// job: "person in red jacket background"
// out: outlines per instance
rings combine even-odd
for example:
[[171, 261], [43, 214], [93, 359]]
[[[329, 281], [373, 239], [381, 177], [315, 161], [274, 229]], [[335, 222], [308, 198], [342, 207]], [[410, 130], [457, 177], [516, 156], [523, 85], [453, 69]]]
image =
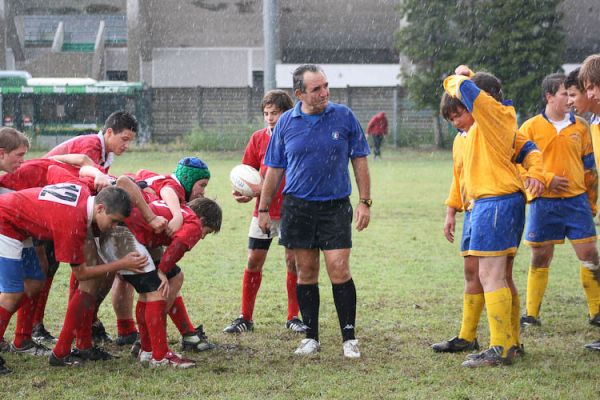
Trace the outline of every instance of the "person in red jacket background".
[[374, 150], [374, 158], [381, 157], [381, 145], [383, 141], [384, 137], [388, 132], [388, 121], [384, 112], [379, 112], [372, 117], [368, 124], [366, 131], [367, 135], [371, 135], [373, 138]]

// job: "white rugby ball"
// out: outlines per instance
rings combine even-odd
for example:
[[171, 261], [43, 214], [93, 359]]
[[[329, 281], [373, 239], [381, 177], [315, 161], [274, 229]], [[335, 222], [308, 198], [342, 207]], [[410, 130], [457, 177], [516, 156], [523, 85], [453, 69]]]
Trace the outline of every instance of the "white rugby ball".
[[233, 168], [230, 173], [230, 179], [234, 190], [245, 196], [252, 197], [257, 197], [260, 193], [262, 179], [258, 171], [249, 165], [241, 164]]

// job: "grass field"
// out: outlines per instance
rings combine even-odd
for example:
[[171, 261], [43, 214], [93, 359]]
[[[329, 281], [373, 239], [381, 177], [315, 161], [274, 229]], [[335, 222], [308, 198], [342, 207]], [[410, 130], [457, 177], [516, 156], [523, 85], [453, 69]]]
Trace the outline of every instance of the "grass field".
[[[48, 367], [47, 360], [3, 353], [13, 374], [0, 377], [0, 399], [132, 399], [136, 398], [295, 399], [321, 398], [332, 399], [509, 399], [600, 398], [600, 354], [583, 350], [584, 343], [600, 338], [600, 330], [587, 324], [587, 308], [579, 282], [578, 263], [569, 245], [561, 246], [556, 250], [542, 314], [543, 326], [521, 334], [528, 354], [512, 366], [468, 371], [460, 366], [465, 355], [439, 355], [429, 350], [432, 343], [458, 334], [462, 303], [462, 263], [457, 246], [446, 242], [442, 234], [445, 200], [451, 174], [451, 154], [385, 150], [385, 160], [371, 163], [373, 208], [371, 225], [366, 231], [355, 233], [351, 266], [358, 293], [357, 331], [363, 357], [356, 361], [342, 359], [340, 334], [329, 282], [324, 271], [321, 277], [321, 352], [316, 358], [298, 358], [292, 354], [300, 339], [284, 329], [286, 314], [285, 273], [282, 248], [274, 246], [267, 262], [255, 310], [255, 332], [232, 337], [220, 332], [239, 313], [242, 272], [245, 264], [248, 226], [252, 205], [237, 205], [230, 196], [228, 172], [242, 158], [240, 153], [213, 153], [200, 155], [210, 165], [213, 176], [206, 195], [217, 200], [224, 210], [223, 230], [201, 242], [182, 262], [186, 278], [183, 290], [193, 322], [203, 324], [210, 339], [220, 345], [218, 350], [190, 356], [200, 362], [195, 370], [145, 369], [132, 359], [124, 348], [108, 348], [122, 357], [114, 361], [90, 363], [78, 368], [62, 369]], [[161, 172], [170, 172], [182, 154], [136, 152], [117, 159], [112, 173], [138, 170], [142, 167]], [[47, 306], [46, 327], [57, 335], [65, 313], [69, 268], [62, 264]], [[516, 261], [514, 276], [524, 304], [529, 249], [522, 247]], [[108, 301], [99, 312], [110, 334], [116, 334], [115, 320]], [[483, 346], [488, 344], [487, 321], [483, 315], [478, 337]], [[170, 322], [168, 335], [174, 343], [179, 336]], [[14, 317], [5, 337], [13, 337]]]

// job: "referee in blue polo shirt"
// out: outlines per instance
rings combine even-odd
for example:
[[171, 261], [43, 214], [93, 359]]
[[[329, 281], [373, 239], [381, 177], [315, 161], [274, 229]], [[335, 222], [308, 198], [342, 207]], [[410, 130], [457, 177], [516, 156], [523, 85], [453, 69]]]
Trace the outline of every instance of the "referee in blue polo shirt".
[[295, 95], [299, 100], [295, 107], [282, 115], [275, 128], [263, 162], [268, 168], [263, 185], [259, 207], [259, 225], [265, 233], [270, 228], [269, 205], [285, 172], [284, 202], [282, 207], [280, 244], [294, 250], [298, 272], [297, 297], [303, 320], [307, 327], [306, 338], [302, 340], [295, 353], [299, 355], [314, 355], [320, 348], [318, 326], [320, 298], [318, 285], [319, 269], [319, 250], [323, 251], [327, 271], [332, 283], [333, 295], [343, 339], [343, 355], [348, 358], [360, 358], [360, 353], [355, 335], [356, 291], [351, 275], [349, 265], [353, 211], [349, 199], [352, 190], [348, 166], [348, 161], [352, 163], [360, 198], [356, 211], [356, 227], [359, 232], [368, 226], [370, 218], [370, 179], [367, 160], [370, 150], [363, 131], [354, 113], [346, 106], [329, 102], [328, 82], [323, 70], [318, 65], [306, 64], [297, 68], [293, 74], [293, 86]]

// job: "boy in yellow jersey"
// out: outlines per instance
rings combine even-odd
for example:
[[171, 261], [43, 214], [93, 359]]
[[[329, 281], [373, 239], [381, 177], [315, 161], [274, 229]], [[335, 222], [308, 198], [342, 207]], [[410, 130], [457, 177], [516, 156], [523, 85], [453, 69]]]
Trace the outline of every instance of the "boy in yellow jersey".
[[545, 172], [554, 175], [548, 188], [541, 196], [531, 201], [528, 214], [525, 241], [532, 249], [532, 255], [527, 288], [526, 314], [520, 319], [523, 326], [540, 325], [539, 314], [544, 293], [547, 285], [549, 267], [554, 251], [554, 245], [564, 243], [565, 236], [570, 240], [577, 256], [582, 263], [580, 269], [581, 280], [590, 306], [590, 317], [594, 318], [598, 312], [598, 296], [600, 292], [595, 276], [596, 271], [600, 268], [596, 243], [596, 234], [591, 207], [588, 199], [584, 171], [593, 169], [595, 165], [591, 139], [587, 122], [569, 112], [567, 91], [564, 84], [566, 77], [562, 74], [551, 74], [544, 78], [542, 85], [545, 108], [540, 114], [528, 120], [521, 126], [520, 131], [542, 150]]
[[[581, 116], [587, 113], [592, 113], [590, 129], [594, 153], [596, 168], [591, 170], [587, 170], [585, 176], [585, 182], [587, 189], [588, 199], [594, 216], [597, 216], [598, 180], [597, 168], [600, 163], [600, 120], [595, 116], [600, 114], [600, 104], [593, 100], [588, 98], [582, 83], [579, 78], [579, 74], [580, 68], [576, 68], [568, 74], [565, 81], [568, 97], [568, 105], [572, 111]], [[586, 293], [591, 292], [587, 295], [589, 316], [593, 316], [589, 321], [589, 323], [596, 326], [600, 326], [600, 284], [594, 280], [593, 284], [589, 284], [585, 288]]]
[[[453, 144], [453, 179], [448, 197], [446, 201], [447, 209], [444, 225], [444, 235], [450, 243], [454, 243], [454, 237], [456, 218], [455, 216], [457, 212], [465, 211], [463, 228], [468, 230], [470, 212], [463, 182], [462, 161], [464, 146], [469, 128], [473, 125], [474, 119], [458, 99], [444, 93], [440, 106], [440, 111], [443, 117], [450, 122], [459, 131], [455, 137]], [[466, 351], [479, 350], [479, 345], [476, 338], [477, 328], [484, 303], [483, 289], [479, 280], [478, 271], [478, 261], [477, 257], [466, 255], [464, 259], [464, 272], [465, 286], [463, 300], [464, 305], [460, 334], [448, 340], [433, 344], [432, 349], [436, 352], [446, 352], [450, 353]], [[461, 241], [461, 251], [465, 251], [463, 241]]]
[[[468, 246], [465, 255], [479, 256], [479, 277], [482, 284], [490, 329], [490, 348], [469, 358], [462, 365], [468, 367], [492, 366], [511, 363], [513, 354], [509, 354], [509, 349], [518, 349], [518, 339], [515, 334], [513, 311], [514, 307], [512, 291], [509, 286], [507, 273], [510, 269], [509, 256], [514, 256], [521, 238], [524, 223], [525, 205], [524, 193], [526, 188], [535, 196], [544, 190], [544, 177], [539, 153], [532, 151], [527, 154], [529, 160], [520, 159], [528, 170], [524, 186], [514, 161], [522, 156], [522, 152], [515, 149], [515, 143], [528, 143], [518, 135], [515, 110], [512, 106], [501, 103], [501, 86], [496, 77], [498, 99], [483, 91], [468, 77], [472, 74], [465, 66], [459, 66], [455, 75], [446, 78], [443, 85], [446, 93], [459, 99], [476, 120], [466, 139], [463, 160], [465, 189], [473, 203], [468, 231]], [[524, 145], [523, 149], [527, 149], [531, 145]], [[485, 74], [491, 79], [493, 75]]]
[[[587, 113], [592, 113], [596, 115], [600, 113], [600, 104], [588, 98], [582, 84], [579, 79], [579, 74], [580, 68], [576, 68], [568, 74], [565, 80], [565, 87], [567, 90], [569, 108], [576, 114], [582, 117]], [[594, 156], [596, 168], [586, 170], [585, 177], [585, 183], [587, 188], [588, 198], [594, 216], [598, 215], [597, 214], [598, 186], [598, 180], [597, 167], [600, 162], [600, 151], [595, 151]], [[600, 128], [598, 124], [600, 120], [593, 117], [590, 119], [596, 123], [590, 127], [590, 132], [592, 139], [593, 148], [598, 149], [600, 145]], [[595, 127], [596, 135], [592, 134], [592, 127]]]
[[[587, 57], [584, 61], [579, 71], [578, 76], [580, 84], [583, 88], [587, 96], [588, 102], [579, 99], [578, 106], [582, 109], [577, 112], [582, 112], [586, 111], [594, 113], [590, 123], [590, 128], [592, 139], [594, 145], [596, 162], [600, 162], [600, 151], [598, 151], [600, 144], [600, 54], [595, 54]], [[587, 348], [593, 350], [600, 350], [600, 340], [584, 345]], [[585, 109], [586, 104], [589, 108]]]

